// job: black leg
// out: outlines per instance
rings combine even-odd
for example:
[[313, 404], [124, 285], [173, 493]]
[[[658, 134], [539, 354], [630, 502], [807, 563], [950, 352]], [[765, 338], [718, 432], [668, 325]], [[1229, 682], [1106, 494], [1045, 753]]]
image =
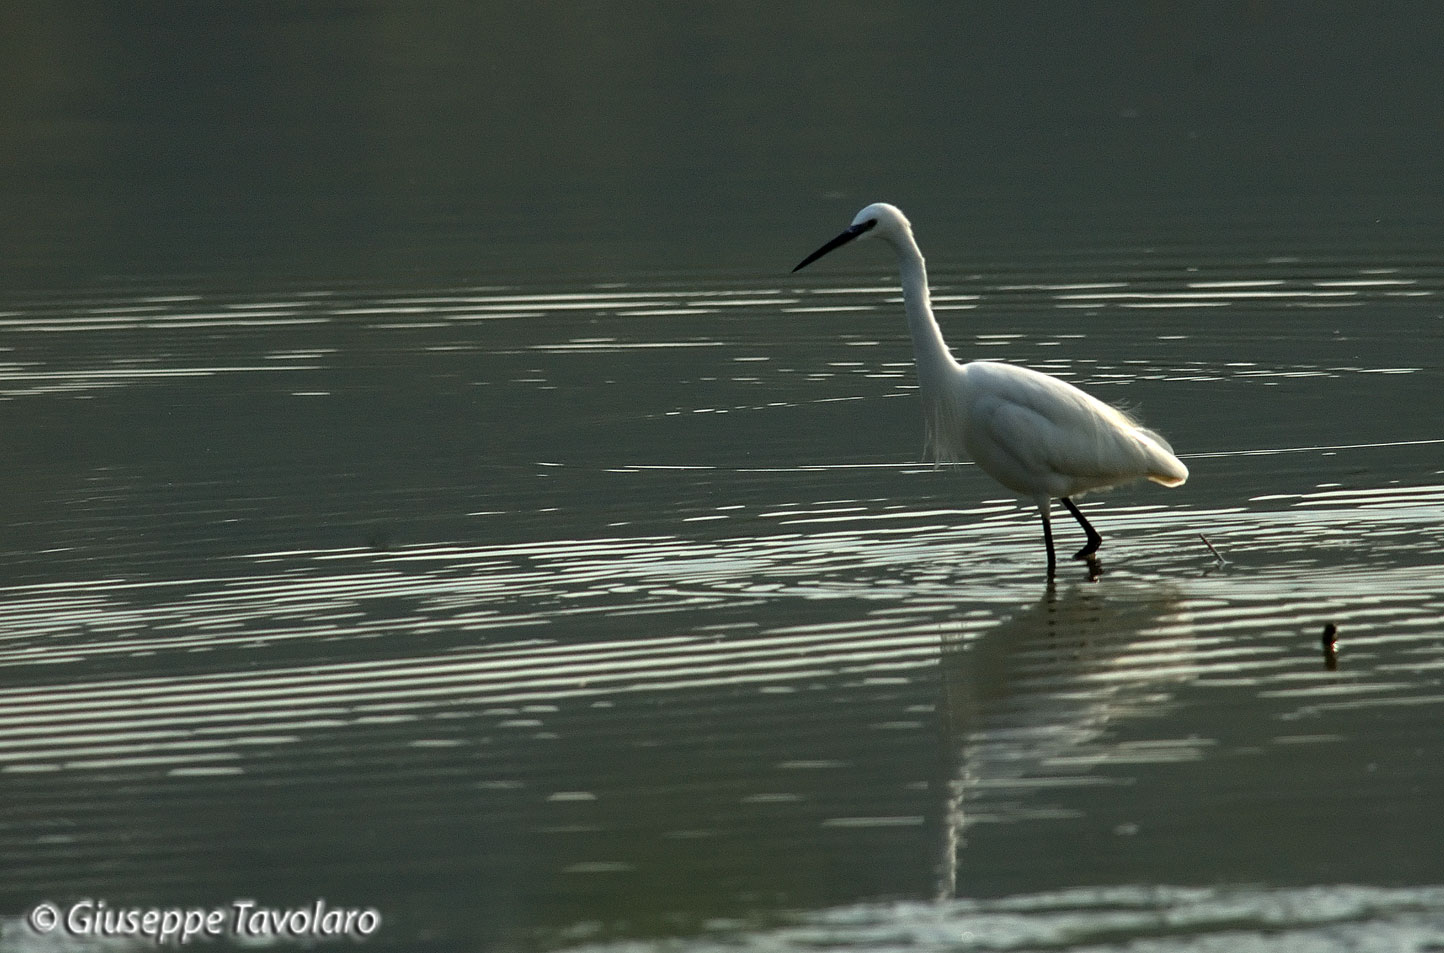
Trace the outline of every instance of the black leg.
[[1053, 580], [1056, 570], [1056, 560], [1051, 528], [1050, 512], [1051, 501], [1046, 499], [1038, 505], [1041, 518], [1047, 555], [1047, 575], [1049, 580]]
[[1084, 548], [1075, 554], [1074, 558], [1092, 561], [1093, 556], [1101, 545], [1101, 537], [1072, 501], [1066, 497], [1062, 497], [1061, 501], [1069, 512], [1078, 522], [1084, 530], [1087, 536], [1087, 542]]

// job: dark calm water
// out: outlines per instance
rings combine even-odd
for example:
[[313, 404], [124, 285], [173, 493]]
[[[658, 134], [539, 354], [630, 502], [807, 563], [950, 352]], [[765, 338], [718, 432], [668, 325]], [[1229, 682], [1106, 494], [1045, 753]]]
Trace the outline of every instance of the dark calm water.
[[[0, 442], [7, 458], [0, 550], [0, 949], [154, 949], [150, 941], [34, 933], [24, 921], [37, 904], [103, 900], [113, 907], [333, 906], [377, 909], [382, 927], [358, 948], [425, 950], [1434, 950], [1444, 946], [1444, 707], [1444, 216], [1421, 184], [1439, 164], [1419, 116], [1439, 98], [1423, 49], [1438, 27], [1334, 7], [1304, 24], [1256, 9], [1240, 31], [1124, 5], [1073, 13], [1062, 39], [1009, 60], [991, 45], [1038, 28], [1029, 15], [981, 11], [971, 31], [913, 7], [835, 7], [745, 26], [712, 11], [681, 22], [625, 8], [607, 23], [537, 12], [509, 27], [486, 12], [451, 9], [432, 23], [365, 5], [145, 19], [105, 5], [69, 16], [18, 15], [9, 114], [5, 290], [0, 296]], [[1036, 517], [973, 468], [920, 465], [922, 430], [893, 266], [880, 246], [851, 247], [797, 277], [786, 270], [874, 198], [903, 205], [929, 258], [939, 319], [958, 357], [1017, 360], [1128, 407], [1167, 436], [1193, 473], [1184, 488], [1137, 487], [1083, 500], [1105, 540], [1100, 579], [1071, 564], [1047, 587]], [[957, 49], [981, 56], [1004, 76], [953, 75]], [[1308, 90], [1267, 84], [1298, 62], [1315, 78]], [[1294, 29], [1277, 62], [1246, 40]], [[891, 135], [836, 149], [869, 121]], [[869, 50], [870, 86], [841, 69]], [[502, 28], [538, 46], [495, 53]], [[805, 95], [764, 110], [784, 79]]]

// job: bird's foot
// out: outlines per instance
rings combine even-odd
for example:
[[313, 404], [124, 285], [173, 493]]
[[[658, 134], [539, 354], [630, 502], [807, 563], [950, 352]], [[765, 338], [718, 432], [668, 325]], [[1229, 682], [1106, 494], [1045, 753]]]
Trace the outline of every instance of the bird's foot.
[[1088, 578], [1090, 582], [1095, 581], [1102, 575], [1104, 571], [1101, 563], [1094, 555], [1090, 554], [1086, 558], [1087, 562]]

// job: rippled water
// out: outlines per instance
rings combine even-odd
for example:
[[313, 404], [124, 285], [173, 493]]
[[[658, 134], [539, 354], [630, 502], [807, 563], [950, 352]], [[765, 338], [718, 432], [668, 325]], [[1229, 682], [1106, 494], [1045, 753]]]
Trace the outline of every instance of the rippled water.
[[831, 949], [930, 950], [1106, 950], [1245, 951], [1365, 949], [1394, 950], [1434, 950], [1444, 933], [1440, 888], [1395, 889], [1351, 887], [1261, 890], [1157, 887], [1120, 887], [930, 905], [907, 903], [865, 905], [830, 910], [783, 925], [743, 932], [736, 923], [717, 922], [696, 942], [654, 944], [626, 942], [583, 947], [600, 951], [658, 949], [775, 951]]
[[[714, 276], [578, 287], [280, 288], [264, 294], [159, 286], [3, 301], [0, 405], [11, 462], [0, 561], [1, 896], [6, 912], [87, 896], [147, 904], [328, 901], [381, 908], [385, 941], [400, 948], [603, 945], [668, 935], [677, 949], [1430, 949], [1444, 943], [1444, 842], [1437, 823], [1444, 668], [1444, 432], [1440, 431], [1443, 268], [1407, 258], [1218, 259], [1129, 249], [934, 276], [940, 319], [957, 355], [1027, 362], [1133, 408], [1169, 437], [1194, 474], [1179, 491], [1138, 488], [1084, 501], [1105, 540], [1100, 580], [1073, 566], [1047, 589], [1036, 517], [972, 468], [917, 465], [922, 433], [897, 289], [885, 271], [758, 282]], [[7, 920], [5, 943], [49, 949]], [[1319, 633], [1337, 626], [1337, 656], [1327, 661]]]

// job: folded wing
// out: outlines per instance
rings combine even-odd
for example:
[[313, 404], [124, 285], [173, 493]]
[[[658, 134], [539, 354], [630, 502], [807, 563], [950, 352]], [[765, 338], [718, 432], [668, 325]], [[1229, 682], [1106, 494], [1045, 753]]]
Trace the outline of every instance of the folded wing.
[[964, 438], [969, 453], [983, 469], [1010, 489], [1031, 495], [1066, 496], [1147, 478], [1169, 487], [1186, 482], [1188, 471], [1161, 436], [1137, 424], [1129, 415], [1058, 379], [1014, 365], [976, 361], [964, 368], [967, 408]]

